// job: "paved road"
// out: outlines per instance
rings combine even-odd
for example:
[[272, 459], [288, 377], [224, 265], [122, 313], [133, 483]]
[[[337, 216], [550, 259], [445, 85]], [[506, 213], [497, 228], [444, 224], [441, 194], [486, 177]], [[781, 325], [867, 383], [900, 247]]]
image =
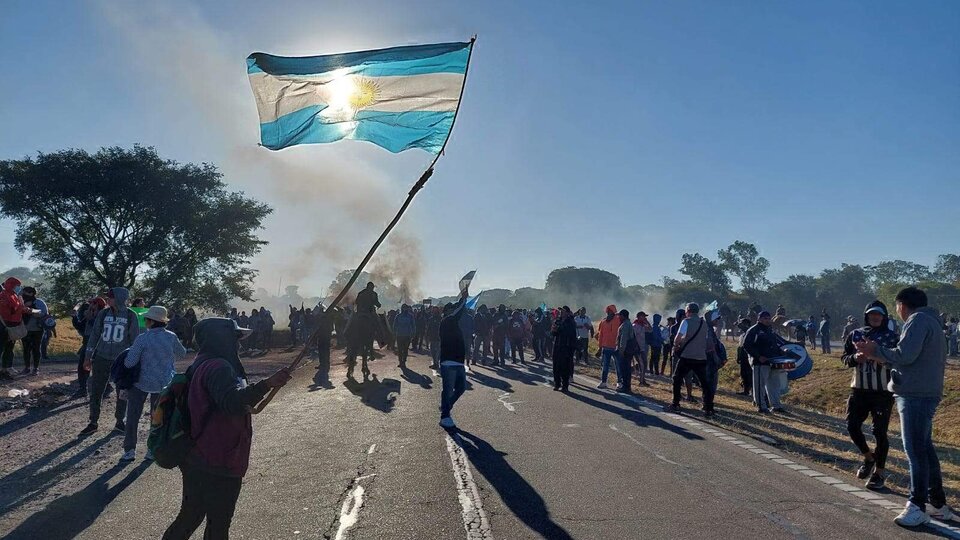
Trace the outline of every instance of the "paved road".
[[[893, 525], [894, 511], [863, 492], [848, 493], [833, 484], [856, 481], [849, 477], [833, 480], [830, 472], [752, 440], [733, 437], [695, 418], [662, 414], [654, 404], [643, 404], [596, 388], [580, 377], [569, 395], [551, 391], [548, 367], [475, 368], [469, 377], [471, 385], [453, 414], [462, 430], [451, 437], [437, 426], [439, 379], [427, 366], [426, 357], [416, 355], [402, 372], [391, 356], [371, 363], [375, 375], [369, 382], [344, 381], [342, 368], [331, 373], [334, 383], [327, 388], [312, 381], [313, 368], [300, 370], [292, 383], [264, 413], [256, 417], [253, 456], [232, 530], [234, 538], [255, 539], [298, 538], [405, 539], [510, 538], [592, 539], [653, 538], [914, 538], [918, 535]], [[80, 526], [51, 519], [56, 513], [38, 516], [31, 526], [20, 526], [8, 538], [58, 538], [121, 539], [158, 538], [179, 505], [180, 482], [178, 473], [136, 463], [107, 470], [108, 477], [80, 493], [111, 501]], [[954, 534], [947, 530], [926, 529], [924, 534]], [[903, 504], [888, 494], [890, 508]]]

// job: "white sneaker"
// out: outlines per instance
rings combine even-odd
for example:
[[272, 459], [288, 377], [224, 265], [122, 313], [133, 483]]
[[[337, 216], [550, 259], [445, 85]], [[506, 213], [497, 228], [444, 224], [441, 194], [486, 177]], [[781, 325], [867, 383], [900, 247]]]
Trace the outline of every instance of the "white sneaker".
[[119, 460], [122, 462], [133, 461], [135, 458], [135, 450], [129, 450], [125, 452], [124, 453]]
[[444, 428], [449, 429], [455, 428], [457, 426], [454, 422], [451, 417], [445, 417], [440, 419], [439, 425]]
[[604, 382], [602, 382], [597, 385], [598, 390], [599, 389], [607, 389], [608, 387], [606, 383]]
[[153, 461], [154, 460], [154, 456], [151, 450], [147, 450], [146, 454], [145, 455], [145, 460], [149, 461]]
[[905, 508], [894, 520], [896, 524], [905, 527], [916, 527], [930, 522], [931, 518], [925, 512], [921, 511], [919, 507], [909, 501]]
[[932, 505], [928, 505], [927, 514], [930, 518], [942, 521], [949, 521], [954, 520], [956, 516], [948, 505], [944, 503], [944, 506], [939, 508], [935, 507]]

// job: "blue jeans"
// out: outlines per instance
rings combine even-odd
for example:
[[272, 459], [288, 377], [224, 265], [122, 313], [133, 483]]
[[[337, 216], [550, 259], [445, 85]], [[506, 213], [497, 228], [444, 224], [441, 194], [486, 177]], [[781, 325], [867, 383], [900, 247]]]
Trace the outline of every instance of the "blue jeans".
[[601, 352], [602, 364], [601, 382], [605, 384], [607, 381], [611, 362], [612, 362], [616, 371], [617, 379], [617, 384], [621, 385], [621, 378], [619, 361], [617, 349], [604, 347]]
[[449, 417], [452, 409], [457, 400], [462, 396], [466, 388], [466, 372], [464, 367], [458, 366], [446, 366], [440, 365], [440, 374], [442, 381], [442, 388], [440, 406], [441, 418]]
[[901, 422], [901, 434], [905, 451], [909, 462], [910, 482], [910, 501], [924, 511], [927, 502], [941, 508], [946, 502], [942, 481], [940, 464], [932, 440], [932, 420], [941, 398], [917, 398], [896, 396], [896, 403]]

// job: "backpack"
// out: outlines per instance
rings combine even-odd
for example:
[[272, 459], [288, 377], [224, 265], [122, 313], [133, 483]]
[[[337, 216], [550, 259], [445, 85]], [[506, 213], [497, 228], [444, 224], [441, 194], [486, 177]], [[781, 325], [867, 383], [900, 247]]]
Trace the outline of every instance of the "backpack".
[[132, 367], [125, 366], [125, 359], [127, 358], [130, 348], [123, 351], [116, 357], [111, 366], [111, 379], [119, 390], [126, 390], [132, 387], [139, 379], [141, 368], [140, 361]]
[[161, 392], [151, 419], [151, 427], [147, 442], [148, 449], [153, 453], [156, 464], [165, 469], [173, 469], [183, 464], [195, 443], [190, 433], [190, 413], [188, 407], [188, 392], [193, 372], [189, 371], [175, 374], [169, 385]]

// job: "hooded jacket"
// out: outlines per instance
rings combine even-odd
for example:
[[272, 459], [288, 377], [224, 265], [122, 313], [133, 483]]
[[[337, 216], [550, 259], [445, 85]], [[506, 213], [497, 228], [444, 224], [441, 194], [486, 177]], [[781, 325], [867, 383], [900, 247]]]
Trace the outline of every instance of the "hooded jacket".
[[652, 325], [646, 335], [646, 339], [648, 347], [662, 347], [663, 343], [662, 331], [660, 324], [662, 320], [662, 316], [659, 314], [654, 314], [652, 320]]
[[22, 322], [24, 314], [29, 312], [29, 309], [25, 307], [22, 300], [16, 291], [17, 287], [21, 286], [21, 281], [13, 277], [8, 277], [3, 283], [0, 292], [0, 317], [7, 326], [17, 326]]
[[93, 357], [113, 360], [123, 351], [131, 346], [140, 333], [140, 329], [137, 315], [127, 304], [129, 293], [127, 289], [120, 287], [111, 289], [117, 308], [107, 308], [100, 311], [97, 315], [87, 348], [87, 355]]
[[551, 332], [554, 338], [554, 359], [568, 359], [572, 356], [578, 345], [577, 327], [573, 316], [565, 317], [562, 314], [555, 324]]
[[606, 317], [598, 324], [597, 339], [601, 348], [613, 349], [617, 349], [617, 341], [619, 329], [621, 322], [614, 305], [611, 305], [606, 308]]
[[195, 329], [199, 355], [188, 370], [189, 379], [188, 402], [191, 420], [191, 436], [196, 443], [187, 458], [188, 463], [213, 474], [231, 477], [243, 477], [248, 468], [252, 436], [251, 408], [263, 398], [270, 389], [264, 380], [245, 388], [245, 372], [239, 360], [237, 349], [238, 338], [233, 321], [219, 318], [201, 320]]
[[876, 354], [891, 366], [891, 379], [888, 389], [899, 397], [942, 398], [947, 349], [937, 311], [928, 306], [920, 308], [911, 315], [904, 324], [898, 344], [895, 348], [878, 346]]
[[402, 311], [396, 315], [393, 324], [393, 328], [394, 334], [398, 337], [412, 337], [416, 331], [416, 321], [412, 311]]
[[[850, 387], [856, 390], [878, 392], [888, 392], [891, 370], [889, 365], [870, 362], [857, 363], [856, 358], [856, 351], [853, 341], [855, 330], [847, 333], [844, 344], [844, 352], [842, 356], [842, 360], [846, 366], [854, 368], [854, 372]], [[876, 299], [866, 306], [864, 312], [864, 326], [860, 330], [864, 339], [871, 340], [884, 347], [893, 348], [897, 346], [898, 338], [897, 333], [889, 329], [889, 319], [886, 305]], [[874, 328], [869, 325], [867, 311], [875, 307], [883, 308], [883, 320], [879, 328]]]

